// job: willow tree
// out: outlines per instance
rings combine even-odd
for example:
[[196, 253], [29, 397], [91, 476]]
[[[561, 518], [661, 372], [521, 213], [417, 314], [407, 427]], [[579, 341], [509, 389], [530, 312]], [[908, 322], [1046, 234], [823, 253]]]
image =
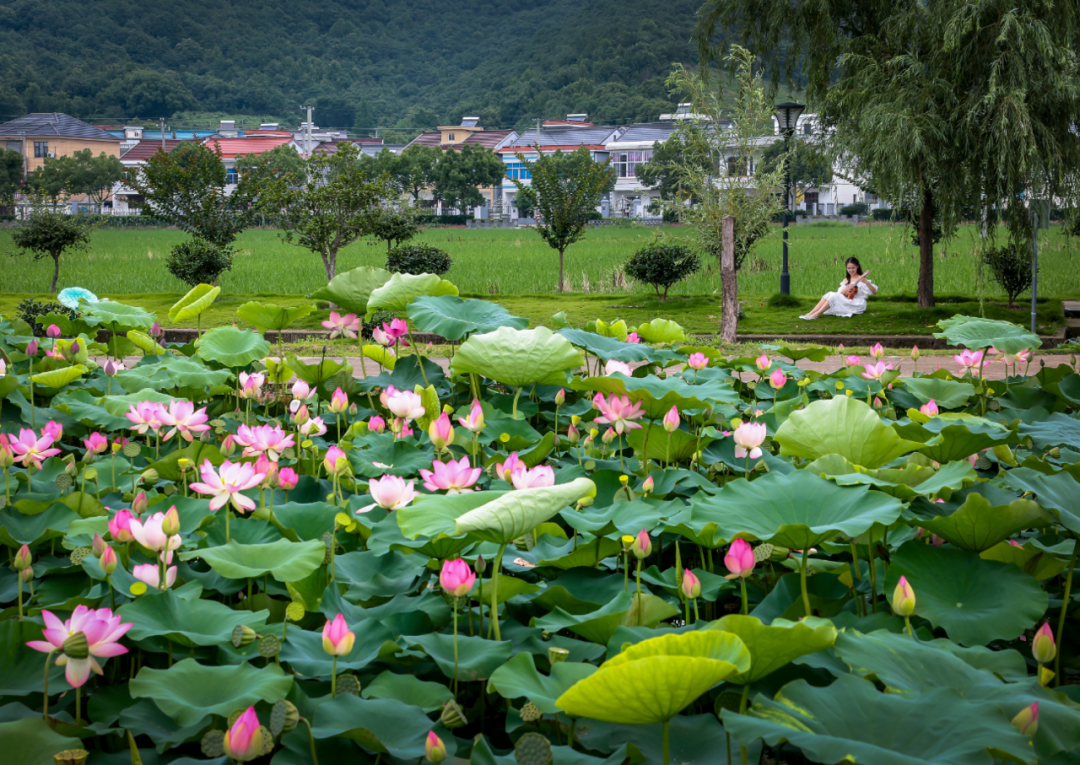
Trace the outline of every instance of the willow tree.
[[808, 101], [815, 107], [826, 145], [847, 176], [870, 182], [883, 197], [917, 212], [920, 259], [918, 302], [923, 307], [934, 306], [933, 237], [935, 213], [947, 231], [965, 210], [1023, 206], [1033, 192], [1050, 195], [1066, 191], [1078, 156], [1077, 136], [1069, 131], [1079, 117], [1080, 93], [1076, 86], [1078, 5], [1044, 0], [953, 0], [929, 3], [919, 0], [705, 0], [695, 33], [703, 61], [716, 60], [729, 40], [737, 40], [760, 53], [776, 87], [783, 79], [805, 81]]

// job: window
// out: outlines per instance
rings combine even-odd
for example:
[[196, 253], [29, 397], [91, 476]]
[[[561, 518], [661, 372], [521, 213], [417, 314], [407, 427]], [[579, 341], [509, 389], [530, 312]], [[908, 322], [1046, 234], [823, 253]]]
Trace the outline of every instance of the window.
[[803, 135], [812, 135], [812, 125], [809, 121], [803, 124]]
[[819, 192], [815, 191], [808, 191], [804, 193], [804, 199], [808, 206], [812, 204], [817, 204], [819, 200]]
[[448, 137], [447, 138], [448, 142], [454, 142], [455, 140], [455, 134], [453, 133], [448, 133]]
[[49, 151], [48, 148], [48, 142], [46, 141], [40, 142], [35, 140], [34, 145], [34, 156], [37, 158], [41, 158], [46, 157]]
[[748, 176], [748, 164], [746, 158], [742, 158], [731, 156], [727, 158], [727, 172], [728, 176]]
[[7, 141], [6, 146], [7, 150], [12, 150], [17, 151], [21, 153], [22, 149], [22, 144], [18, 141]]
[[612, 155], [612, 163], [615, 167], [618, 178], [636, 178], [636, 166], [652, 159], [653, 151], [644, 151], [617, 152]]
[[236, 168], [227, 168], [227, 184], [236, 184], [238, 181], [238, 172]]
[[514, 180], [522, 180], [531, 179], [531, 173], [525, 165], [519, 161], [515, 161], [513, 162], [507, 163], [507, 178]]

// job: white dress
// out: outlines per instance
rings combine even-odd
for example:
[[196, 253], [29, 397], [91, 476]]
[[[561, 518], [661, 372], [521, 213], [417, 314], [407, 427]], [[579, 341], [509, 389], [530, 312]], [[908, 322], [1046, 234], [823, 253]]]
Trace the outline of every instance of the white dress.
[[[867, 305], [867, 299], [872, 293], [865, 278], [857, 284], [857, 292], [854, 299], [848, 299], [839, 291], [829, 292], [822, 297], [829, 302], [829, 308], [821, 314], [847, 318], [865, 312]], [[849, 285], [843, 280], [840, 285], [840, 290]]]

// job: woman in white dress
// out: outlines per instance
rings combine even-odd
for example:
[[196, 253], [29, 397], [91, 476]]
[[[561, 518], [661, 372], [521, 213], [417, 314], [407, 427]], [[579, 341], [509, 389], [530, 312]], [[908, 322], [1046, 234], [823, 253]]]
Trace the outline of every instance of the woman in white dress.
[[877, 293], [878, 288], [869, 281], [868, 272], [864, 273], [858, 258], [852, 257], [846, 260], [847, 277], [840, 283], [839, 290], [825, 294], [812, 311], [799, 317], [804, 320], [813, 320], [822, 315], [840, 316], [845, 318], [864, 313], [866, 309], [868, 297]]

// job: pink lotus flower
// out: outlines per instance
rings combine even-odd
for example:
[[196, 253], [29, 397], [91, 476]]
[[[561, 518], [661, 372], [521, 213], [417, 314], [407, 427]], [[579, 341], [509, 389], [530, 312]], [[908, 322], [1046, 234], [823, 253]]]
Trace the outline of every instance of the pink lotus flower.
[[482, 467], [471, 468], [468, 456], [464, 456], [458, 461], [451, 461], [444, 463], [437, 461], [433, 461], [433, 471], [423, 469], [419, 472], [424, 481], [424, 487], [430, 491], [446, 490], [450, 494], [472, 491], [471, 487], [476, 483], [482, 473]]
[[372, 337], [380, 346], [388, 347], [393, 344], [393, 339], [382, 329], [379, 326], [372, 329]]
[[440, 574], [440, 585], [446, 593], [456, 598], [464, 597], [472, 590], [476, 577], [469, 565], [462, 559], [444, 561]]
[[22, 571], [29, 567], [32, 563], [32, 554], [27, 544], [24, 543], [14, 557], [13, 566], [16, 571]]
[[[166, 578], [164, 586], [161, 585], [160, 574], [160, 565], [156, 563], [135, 565], [132, 570], [132, 575], [138, 580], [144, 582], [149, 588], [166, 590], [174, 586], [177, 576], [177, 566], [167, 566], [166, 573]], [[171, 561], [171, 552], [168, 557]]]
[[106, 575], [111, 575], [115, 570], [118, 564], [118, 557], [114, 549], [110, 546], [105, 546], [99, 558], [99, 563], [102, 570]]
[[293, 399], [297, 401], [306, 401], [311, 395], [311, 388], [306, 382], [298, 378], [291, 386], [291, 394]]
[[150, 401], [143, 401], [136, 404], [131, 404], [125, 416], [132, 424], [131, 429], [143, 436], [151, 429], [156, 435], [163, 425], [162, 418], [163, 409], [159, 403]]
[[652, 475], [649, 475], [642, 484], [641, 490], [643, 494], [647, 495], [653, 492], [655, 487], [655, 483]]
[[630, 429], [639, 429], [643, 426], [632, 421], [639, 419], [644, 415], [641, 402], [631, 403], [627, 395], [620, 396], [612, 394], [605, 400], [602, 394], [597, 393], [593, 399], [593, 404], [602, 414], [594, 422], [612, 425], [617, 433], [621, 434]]
[[755, 364], [758, 370], [763, 373], [772, 367], [772, 362], [766, 353], [764, 353], [755, 360]]
[[192, 402], [177, 399], [169, 402], [168, 408], [160, 410], [160, 419], [162, 424], [171, 428], [163, 439], [167, 441], [178, 432], [182, 438], [189, 443], [193, 441], [193, 434], [200, 434], [210, 430], [210, 426], [205, 424], [208, 420], [205, 407], [196, 411]]
[[325, 652], [332, 656], [347, 656], [354, 648], [355, 634], [349, 630], [344, 615], [340, 613], [331, 621], [327, 621], [323, 628], [322, 639], [322, 644]]
[[260, 486], [261, 489], [270, 488], [275, 486], [277, 481], [278, 467], [277, 463], [270, 461], [265, 454], [260, 454], [255, 463], [255, 471], [264, 475], [264, 479]]
[[663, 427], [667, 433], [672, 433], [680, 428], [680, 418], [677, 406], [673, 406], [664, 416], [662, 421]]
[[514, 471], [521, 469], [527, 469], [526, 465], [518, 456], [516, 452], [511, 452], [503, 463], [497, 463], [495, 467], [498, 478], [507, 482], [511, 482], [511, 476]]
[[252, 705], [241, 715], [237, 719], [230, 729], [226, 731], [223, 744], [225, 754], [235, 762], [246, 762], [260, 756], [263, 746], [263, 740], [259, 721]]
[[55, 665], [65, 667], [65, 676], [70, 686], [79, 687], [85, 684], [91, 671], [101, 675], [103, 671], [97, 659], [117, 656], [127, 653], [128, 649], [118, 643], [134, 623], [121, 624], [121, 617], [107, 608], [93, 610], [84, 605], [77, 605], [68, 621], [62, 621], [48, 610], [41, 611], [45, 626], [42, 641], [30, 641], [26, 644], [32, 649], [46, 653], [62, 649], [65, 641], [79, 632], [87, 639], [89, 655], [81, 660], [60, 654]]
[[761, 445], [765, 440], [767, 433], [766, 425], [762, 423], [748, 423], [744, 422], [737, 427], [733, 434], [733, 438], [736, 445], [735, 452], [735, 458], [745, 459], [748, 455], [750, 459], [759, 459], [762, 455]]
[[1047, 664], [1054, 660], [1057, 653], [1055, 641], [1053, 633], [1048, 622], [1044, 622], [1036, 632], [1032, 644], [1032, 655], [1039, 664]]
[[295, 440], [293, 434], [286, 434], [278, 425], [263, 425], [252, 427], [245, 425], [240, 425], [234, 441], [244, 447], [242, 457], [255, 457], [264, 453], [272, 461], [277, 462], [282, 452], [287, 448], [294, 446]]
[[386, 421], [381, 417], [376, 414], [369, 418], [367, 423], [369, 431], [371, 432], [380, 434], [384, 432], [386, 427]]
[[845, 364], [849, 367], [854, 366], [858, 366], [862, 364], [860, 357], [856, 355], [848, 355], [845, 360]]
[[939, 410], [934, 399], [932, 399], [920, 407], [919, 411], [926, 416], [935, 417], [939, 415]]
[[865, 371], [861, 375], [864, 379], [871, 380], [879, 380], [886, 371], [890, 371], [893, 367], [891, 363], [887, 365], [881, 360], [874, 364], [863, 364]]
[[640, 337], [637, 332], [632, 332], [627, 335], [626, 342], [633, 344], [639, 344], [641, 341]]
[[313, 417], [300, 425], [300, 431], [303, 436], [307, 438], [314, 436], [318, 437], [326, 434], [327, 428], [322, 417]]
[[628, 377], [632, 377], [632, 370], [629, 364], [613, 359], [606, 362], [604, 368], [604, 376], [611, 376], [616, 373], [620, 373]]
[[28, 429], [21, 429], [17, 439], [13, 438], [9, 441], [11, 450], [16, 454], [24, 467], [28, 467], [32, 464], [39, 470], [44, 460], [60, 453], [60, 449], [52, 448], [55, 438], [44, 431], [39, 439], [34, 430]]
[[541, 465], [531, 469], [522, 467], [514, 471], [510, 474], [512, 483], [515, 489], [525, 489], [546, 487], [553, 486], [555, 482], [554, 470], [550, 467]]
[[247, 399], [255, 398], [265, 383], [266, 377], [264, 373], [250, 373], [242, 372], [239, 377], [240, 386], [240, 394], [242, 398]]
[[413, 391], [395, 391], [387, 397], [385, 404], [396, 417], [408, 421], [424, 416], [425, 412], [421, 396]]
[[133, 518], [129, 522], [129, 529], [134, 540], [147, 549], [157, 552], [176, 549], [181, 545], [181, 538], [177, 535], [169, 535], [163, 528], [166, 518], [166, 513], [158, 512], [141, 521]]
[[724, 559], [725, 565], [730, 572], [729, 579], [748, 577], [752, 572], [756, 563], [755, 555], [750, 545], [744, 539], [736, 539], [730, 546]]
[[778, 367], [777, 369], [773, 371], [769, 378], [770, 386], [775, 390], [779, 390], [785, 386], [788, 378]]
[[893, 593], [892, 606], [893, 611], [898, 615], [904, 617], [908, 617], [913, 613], [916, 602], [915, 594], [905, 576], [901, 576]]
[[354, 314], [350, 313], [343, 316], [336, 311], [331, 311], [329, 319], [321, 322], [322, 326], [330, 331], [330, 339], [341, 337], [349, 339], [355, 339], [360, 331], [360, 319]]
[[379, 479], [373, 479], [369, 482], [368, 491], [375, 503], [356, 511], [358, 514], [366, 512], [376, 506], [392, 511], [408, 505], [419, 495], [414, 489], [414, 481], [410, 479], [407, 483], [402, 477], [387, 475]]
[[335, 390], [331, 397], [329, 405], [330, 411], [339, 414], [347, 409], [349, 405], [348, 397], [339, 386]]
[[284, 491], [291, 491], [296, 487], [299, 477], [294, 469], [289, 467], [280, 468], [278, 475], [278, 487]]
[[699, 597], [701, 592], [701, 587], [700, 580], [688, 568], [683, 570], [682, 592], [687, 599], [691, 599]]
[[425, 744], [425, 758], [428, 763], [436, 764], [444, 761], [447, 755], [447, 751], [444, 743], [433, 730], [428, 733]]
[[699, 352], [692, 354], [688, 357], [688, 365], [696, 371], [699, 371], [707, 366], [708, 362], [707, 357], [702, 353]]
[[428, 428], [428, 434], [432, 442], [437, 450], [441, 450], [452, 444], [455, 438], [455, 432], [447, 413], [443, 412], [439, 417], [431, 422]]
[[961, 368], [958, 374], [970, 373], [976, 376], [983, 361], [983, 351], [977, 351], [965, 350], [961, 353], [953, 356], [954, 360]]
[[52, 338], [56, 338], [61, 336], [62, 332], [60, 328], [57, 325], [53, 324], [48, 327], [46, 331], [47, 337]]
[[94, 432], [88, 438], [83, 439], [83, 443], [88, 453], [95, 455], [99, 455], [108, 450], [108, 440], [104, 435], [98, 432]]
[[[406, 321], [395, 317], [389, 324], [383, 323], [383, 330], [391, 340], [391, 345], [408, 334], [408, 326]], [[403, 339], [401, 344], [408, 344]]]
[[50, 420], [44, 427], [42, 431], [43, 436], [51, 437], [55, 441], [60, 441], [63, 433], [63, 425], [58, 422]]
[[650, 555], [652, 546], [651, 539], [647, 531], [642, 529], [635, 538], [630, 548], [630, 551], [637, 559], [642, 560]]
[[328, 474], [333, 476], [345, 472], [349, 467], [347, 456], [343, 450], [334, 444], [328, 449], [323, 461], [323, 466], [326, 470]]
[[458, 421], [460, 425], [472, 433], [477, 434], [481, 432], [485, 426], [483, 411], [479, 401], [474, 398], [469, 413], [466, 417], [459, 417]]
[[870, 357], [876, 361], [880, 361], [885, 355], [885, 349], [881, 347], [881, 343], [874, 343], [870, 348]]
[[256, 487], [264, 480], [265, 475], [256, 472], [255, 467], [249, 463], [231, 463], [227, 459], [216, 472], [211, 462], [207, 458], [200, 469], [202, 481], [190, 485], [191, 489], [201, 494], [212, 496], [209, 507], [214, 512], [229, 503], [240, 513], [256, 509], [256, 502], [240, 493]]

